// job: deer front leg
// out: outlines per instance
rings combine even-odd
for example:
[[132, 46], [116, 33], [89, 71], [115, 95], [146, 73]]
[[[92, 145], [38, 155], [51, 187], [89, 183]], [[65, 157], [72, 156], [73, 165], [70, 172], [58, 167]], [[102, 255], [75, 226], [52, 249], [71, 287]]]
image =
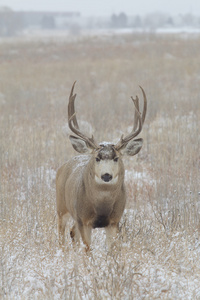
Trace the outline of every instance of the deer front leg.
[[76, 222], [72, 228], [71, 227], [70, 233], [71, 239], [72, 237], [72, 242], [75, 243], [79, 242], [80, 238], [80, 232], [78, 228], [78, 224]]
[[119, 224], [112, 224], [114, 225], [110, 225], [105, 228], [106, 232], [106, 242], [109, 250], [111, 250], [112, 246], [113, 243], [116, 237], [118, 232], [119, 232], [118, 225]]
[[87, 226], [83, 225], [84, 224], [80, 221], [78, 222], [78, 226], [82, 239], [82, 240], [86, 247], [86, 252], [90, 250], [91, 238], [91, 230], [92, 230], [91, 226]]
[[68, 214], [60, 215], [58, 212], [58, 226], [59, 242], [60, 246], [64, 246], [65, 242], [65, 228], [68, 216]]

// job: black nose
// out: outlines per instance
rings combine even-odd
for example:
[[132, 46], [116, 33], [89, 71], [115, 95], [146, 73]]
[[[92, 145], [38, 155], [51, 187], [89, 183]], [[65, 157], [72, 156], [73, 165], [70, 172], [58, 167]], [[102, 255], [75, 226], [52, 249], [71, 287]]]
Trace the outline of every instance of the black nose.
[[101, 176], [101, 179], [106, 182], [108, 182], [112, 180], [112, 175], [111, 175], [107, 173], [105, 173], [105, 174]]

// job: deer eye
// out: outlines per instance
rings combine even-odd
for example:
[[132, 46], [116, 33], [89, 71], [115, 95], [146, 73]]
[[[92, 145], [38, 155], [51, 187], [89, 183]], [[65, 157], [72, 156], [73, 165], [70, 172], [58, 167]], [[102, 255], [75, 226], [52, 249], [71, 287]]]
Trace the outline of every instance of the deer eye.
[[96, 162], [100, 162], [100, 160], [97, 156], [96, 158]]
[[114, 162], [117, 162], [118, 161], [118, 157], [116, 157], [115, 159], [114, 157]]

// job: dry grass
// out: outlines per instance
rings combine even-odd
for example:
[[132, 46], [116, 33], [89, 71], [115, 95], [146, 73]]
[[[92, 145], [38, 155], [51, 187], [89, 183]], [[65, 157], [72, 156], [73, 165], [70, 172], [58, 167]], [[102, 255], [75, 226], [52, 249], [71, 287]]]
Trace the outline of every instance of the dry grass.
[[[200, 297], [200, 263], [199, 259], [200, 245], [199, 241], [200, 225], [200, 134], [200, 97], [200, 40], [200, 36], [166, 35], [135, 35], [81, 38], [77, 41], [49, 41], [21, 42], [13, 41], [0, 43], [0, 154], [1, 229], [1, 298], [6, 299], [187, 299], [196, 299]], [[140, 93], [138, 84], [145, 89], [149, 102], [147, 119], [141, 135], [145, 141], [142, 151], [136, 158], [124, 160], [127, 170], [126, 182], [128, 195], [127, 208], [122, 220], [118, 243], [110, 254], [105, 250], [103, 230], [95, 230], [93, 237], [93, 252], [87, 257], [82, 248], [74, 250], [67, 234], [66, 251], [62, 253], [58, 246], [55, 199], [55, 174], [58, 167], [74, 154], [67, 137], [67, 99], [73, 80], [77, 80], [77, 110], [84, 126], [92, 127], [98, 140], [117, 140], [122, 132], [126, 132], [132, 122], [133, 108], [129, 97]]]

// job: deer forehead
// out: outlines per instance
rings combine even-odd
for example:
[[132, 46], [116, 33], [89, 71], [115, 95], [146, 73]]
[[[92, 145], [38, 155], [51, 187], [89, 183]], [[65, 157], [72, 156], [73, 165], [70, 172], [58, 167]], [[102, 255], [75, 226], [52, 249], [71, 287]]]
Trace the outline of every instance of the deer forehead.
[[113, 159], [118, 155], [116, 149], [115, 151], [114, 145], [110, 144], [105, 144], [107, 145], [101, 145], [100, 144], [101, 148], [98, 152], [97, 157], [102, 160], [111, 160]]

